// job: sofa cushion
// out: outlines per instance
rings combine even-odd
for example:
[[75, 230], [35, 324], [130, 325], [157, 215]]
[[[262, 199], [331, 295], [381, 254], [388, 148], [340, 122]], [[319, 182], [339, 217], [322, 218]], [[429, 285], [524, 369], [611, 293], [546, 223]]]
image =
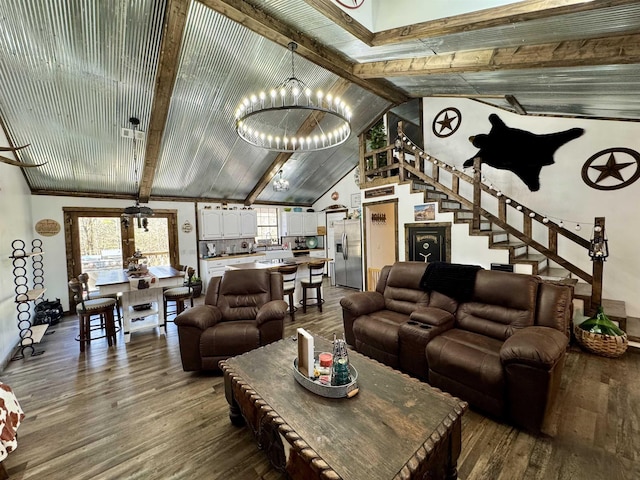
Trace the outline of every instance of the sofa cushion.
[[455, 328], [443, 333], [430, 340], [426, 347], [427, 360], [429, 367], [429, 379], [431, 384], [448, 392], [472, 402], [484, 410], [496, 415], [502, 414], [505, 386], [505, 375], [500, 359], [500, 349], [503, 342], [487, 336]]
[[505, 340], [517, 329], [534, 325], [538, 287], [540, 282], [538, 278], [534, 276], [495, 271], [478, 271], [476, 279], [476, 284], [471, 302], [460, 304], [456, 314], [456, 326], [462, 329], [501, 340]]
[[416, 308], [429, 306], [429, 293], [421, 290], [420, 285], [420, 281], [425, 269], [425, 264], [414, 262], [397, 262], [389, 272], [386, 285], [383, 293], [385, 300], [386, 309], [401, 313], [407, 315], [413, 312]]
[[210, 328], [202, 332], [199, 344], [201, 357], [216, 356], [229, 357], [241, 354], [259, 347], [261, 345], [260, 340], [260, 332], [257, 327], [255, 321], [249, 320], [244, 321], [227, 321], [217, 324], [215, 328]]
[[399, 340], [398, 331], [401, 324], [405, 323], [408, 319], [404, 314], [388, 310], [381, 310], [371, 314], [362, 316], [356, 319], [353, 326], [354, 335], [356, 340], [356, 349], [360, 352], [372, 357], [391, 366], [398, 366], [399, 344]]

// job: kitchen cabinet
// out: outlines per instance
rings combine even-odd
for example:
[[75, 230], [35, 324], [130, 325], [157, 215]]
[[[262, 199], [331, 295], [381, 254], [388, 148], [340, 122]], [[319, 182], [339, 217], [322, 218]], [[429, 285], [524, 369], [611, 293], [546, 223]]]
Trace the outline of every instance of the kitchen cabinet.
[[210, 210], [204, 209], [200, 211], [200, 240], [210, 240], [223, 238], [222, 210]]
[[241, 233], [242, 237], [255, 237], [257, 234], [257, 212], [254, 210], [240, 210], [240, 221]]
[[[309, 255], [310, 257], [315, 258], [325, 258], [326, 254], [325, 250], [310, 250]], [[324, 273], [326, 276], [328, 273], [328, 262], [325, 262]]]
[[255, 237], [257, 233], [257, 212], [254, 210], [236, 210], [204, 209], [200, 211], [200, 240], [213, 240], [227, 238], [232, 238]]
[[260, 262], [266, 260], [266, 255], [262, 254], [256, 255], [242, 255], [226, 257], [218, 257], [211, 259], [200, 259], [200, 274], [203, 284], [203, 292], [206, 292], [206, 289], [211, 278], [219, 276], [223, 276], [228, 266], [248, 262]]
[[313, 212], [284, 212], [282, 216], [282, 236], [308, 236], [317, 235], [317, 230], [318, 222], [317, 213]]
[[223, 211], [222, 220], [222, 233], [224, 238], [237, 238], [241, 237], [241, 222], [240, 211], [235, 211]]

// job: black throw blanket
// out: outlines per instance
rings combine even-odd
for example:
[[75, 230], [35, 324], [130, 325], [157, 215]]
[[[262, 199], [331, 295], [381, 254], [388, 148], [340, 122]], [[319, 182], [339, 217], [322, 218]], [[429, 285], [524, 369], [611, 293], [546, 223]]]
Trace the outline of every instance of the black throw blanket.
[[444, 262], [433, 262], [428, 264], [419, 286], [426, 291], [437, 291], [446, 295], [460, 302], [468, 301], [471, 297], [473, 293], [477, 271], [483, 267], [475, 265], [452, 264]]

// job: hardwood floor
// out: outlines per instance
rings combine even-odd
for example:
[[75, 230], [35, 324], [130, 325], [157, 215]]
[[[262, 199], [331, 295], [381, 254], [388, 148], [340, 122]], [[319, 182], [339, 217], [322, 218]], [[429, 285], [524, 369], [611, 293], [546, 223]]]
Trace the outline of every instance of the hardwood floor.
[[[94, 341], [83, 355], [74, 339], [79, 326], [75, 316], [64, 319], [42, 345], [45, 351], [44, 355], [10, 363], [0, 379], [13, 388], [27, 416], [19, 430], [18, 448], [4, 461], [11, 479], [222, 479], [226, 480], [281, 479], [281, 475], [272, 468], [246, 428], [236, 428], [230, 424], [221, 376], [187, 373], [181, 369], [176, 326], [169, 324], [167, 337], [153, 331], [133, 333], [131, 342], [125, 345], [121, 333], [116, 347], [108, 350], [105, 339]], [[627, 353], [620, 359], [606, 359], [571, 349], [564, 372], [560, 396], [543, 436], [533, 436], [487, 418], [470, 409], [463, 417], [463, 446], [458, 465], [460, 479], [640, 479], [640, 355]], [[287, 316], [285, 334], [291, 336], [298, 326], [328, 338], [343, 332], [339, 299], [352, 290], [326, 286], [323, 315], [313, 308], [304, 314], [299, 310], [293, 325]]]

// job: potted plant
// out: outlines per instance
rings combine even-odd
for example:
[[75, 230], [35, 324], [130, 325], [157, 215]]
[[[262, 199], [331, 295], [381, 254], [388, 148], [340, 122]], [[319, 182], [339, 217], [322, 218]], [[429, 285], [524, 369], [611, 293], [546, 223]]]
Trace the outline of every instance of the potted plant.
[[193, 298], [198, 298], [202, 293], [202, 279], [190, 271], [189, 273], [191, 274], [188, 279], [185, 283], [185, 286], [191, 287], [193, 292]]
[[[376, 150], [384, 147], [388, 145], [387, 140], [387, 135], [385, 129], [383, 117], [368, 131], [369, 149], [372, 150]], [[386, 165], [386, 159], [387, 155], [386, 152], [381, 152], [377, 154], [377, 165], [373, 165], [373, 158], [368, 159], [371, 165], [367, 164], [367, 169], [378, 168]]]

